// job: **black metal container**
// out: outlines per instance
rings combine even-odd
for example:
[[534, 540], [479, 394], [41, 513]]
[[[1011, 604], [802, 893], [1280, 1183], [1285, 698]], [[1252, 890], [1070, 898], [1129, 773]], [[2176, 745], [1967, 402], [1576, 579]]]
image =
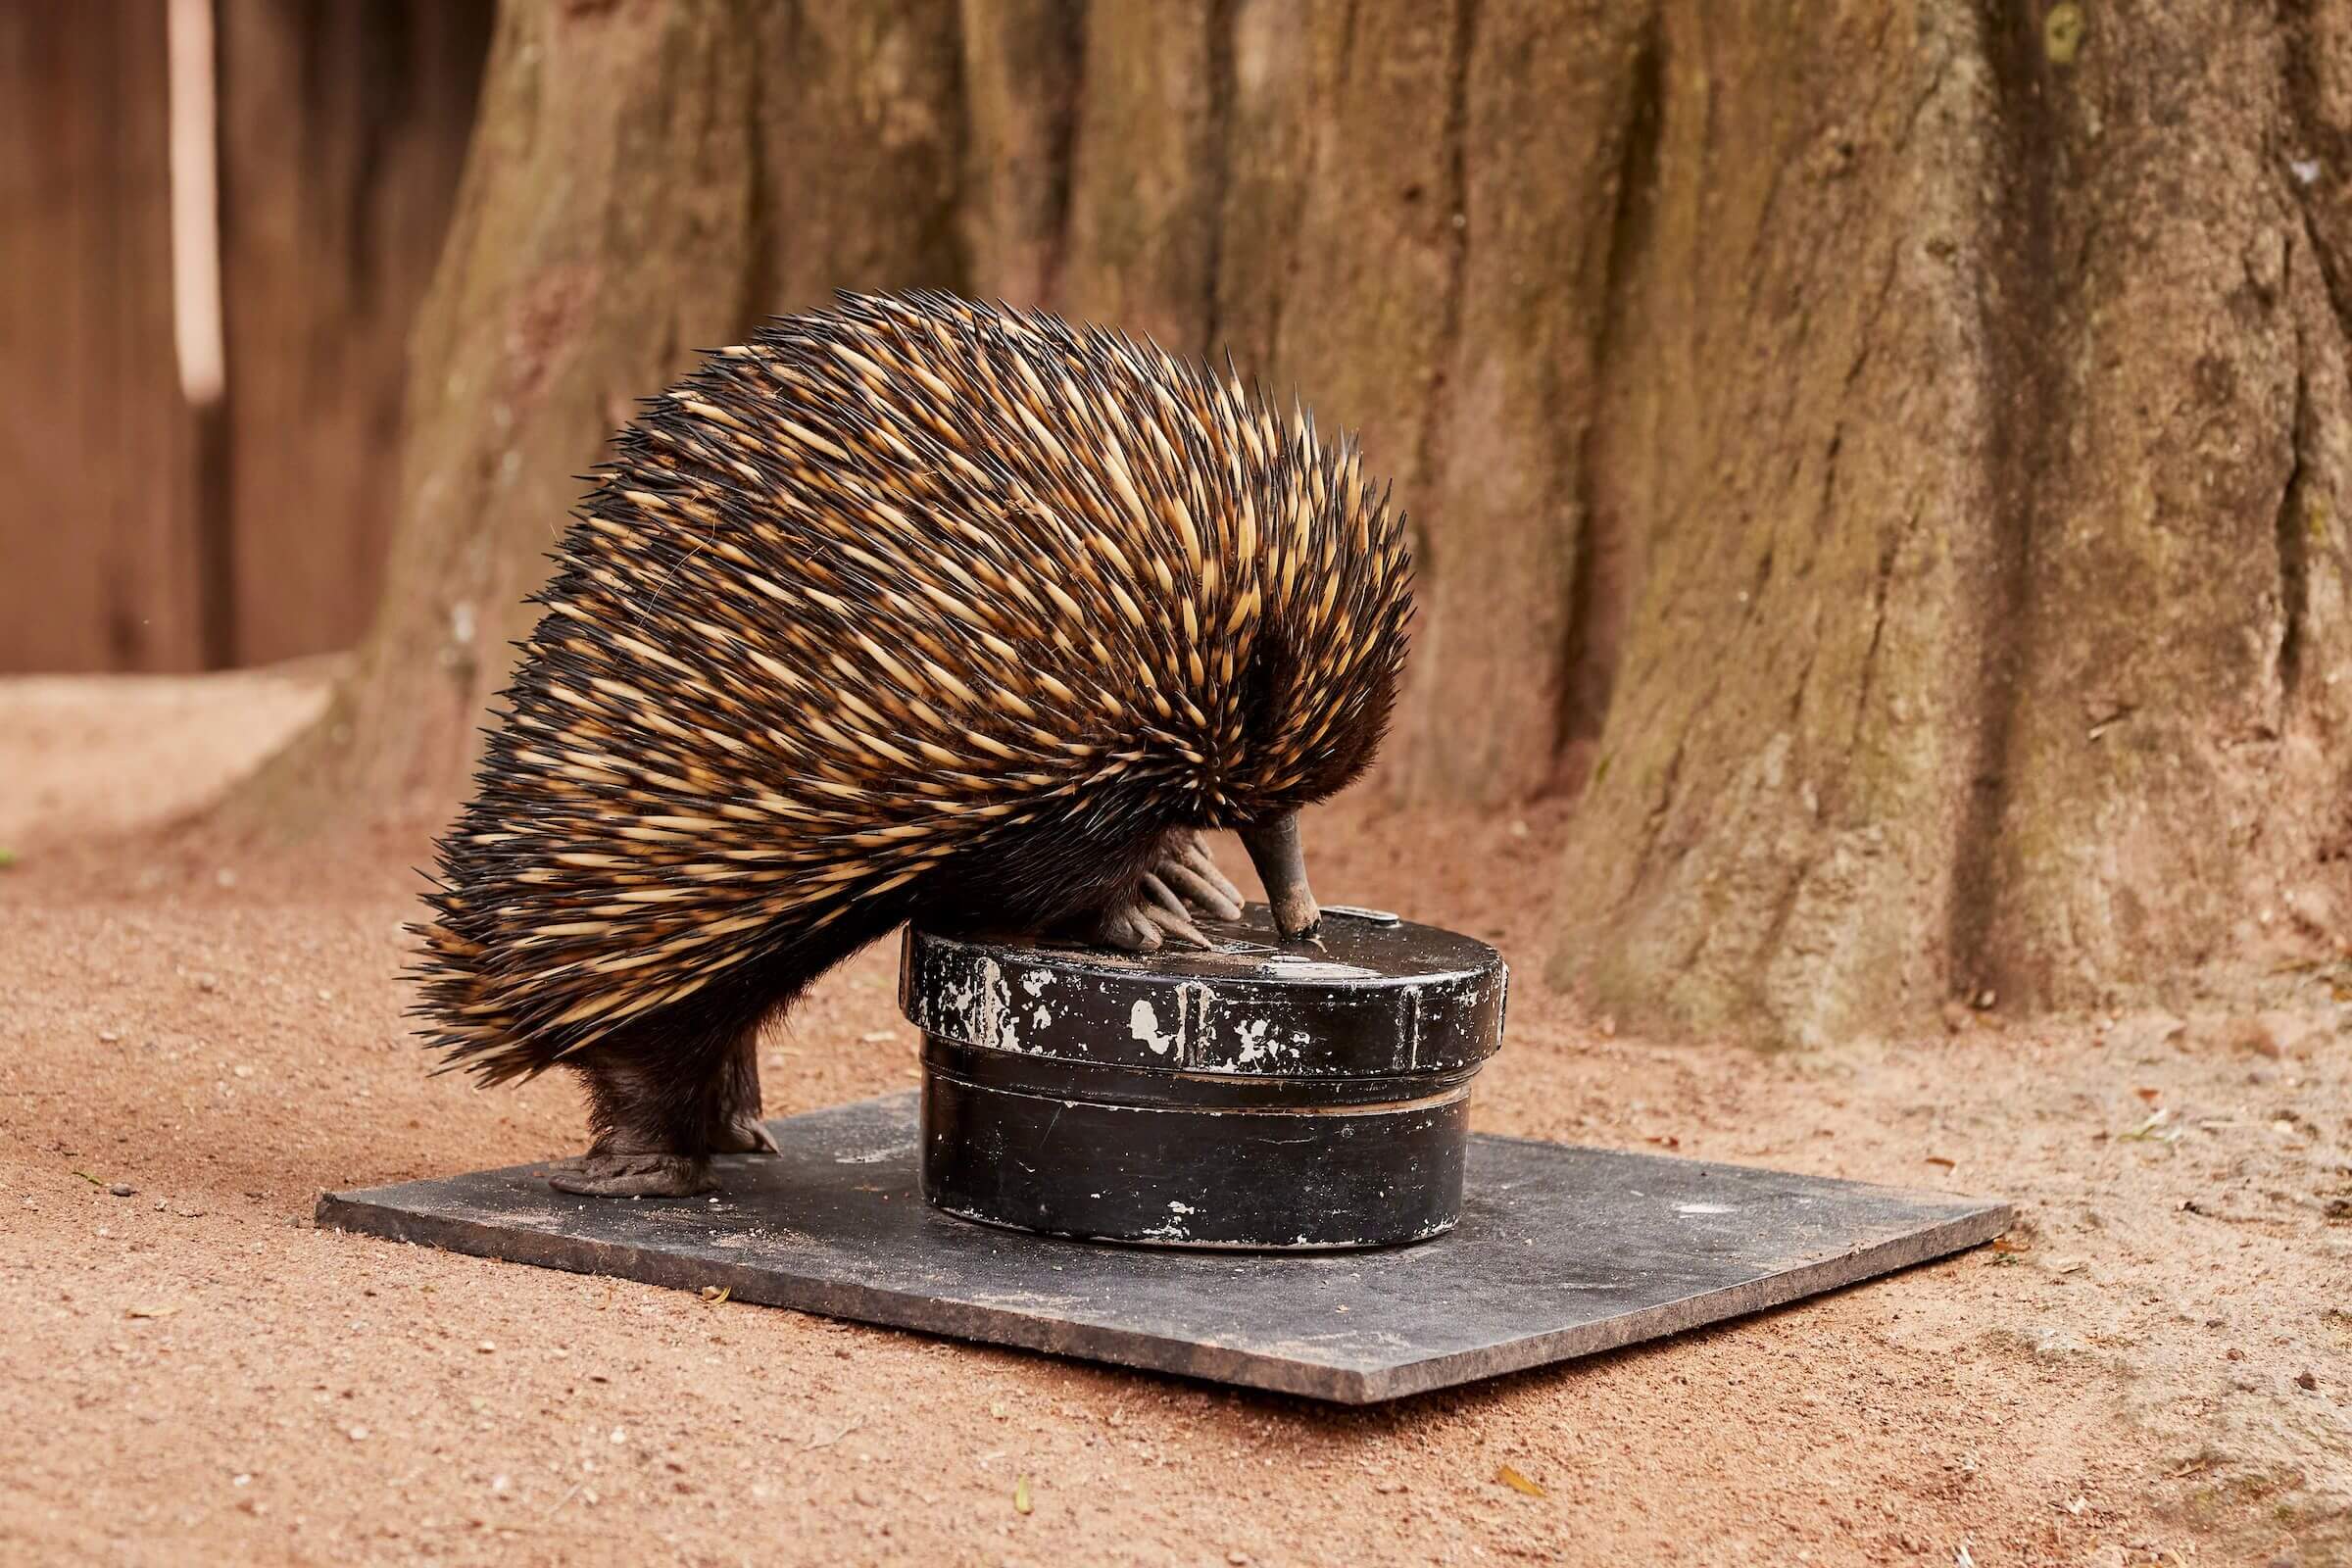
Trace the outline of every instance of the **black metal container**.
[[906, 932], [902, 956], [901, 1007], [924, 1035], [922, 1183], [928, 1202], [963, 1218], [1058, 1235], [1151, 1245], [1278, 1250], [1380, 1247], [1423, 1240], [1451, 1228], [1460, 1212], [1470, 1081], [1501, 1042], [1508, 970], [1487, 944], [1373, 911], [1326, 908], [1318, 945], [1280, 941], [1263, 906], [1250, 906], [1240, 922], [1202, 922], [1216, 948], [1133, 957], [1068, 943]]

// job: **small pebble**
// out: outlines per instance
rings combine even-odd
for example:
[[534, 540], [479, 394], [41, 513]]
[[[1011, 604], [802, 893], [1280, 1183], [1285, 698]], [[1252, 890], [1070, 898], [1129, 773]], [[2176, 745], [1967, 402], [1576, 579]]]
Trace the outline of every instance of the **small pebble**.
[[109, 1185], [107, 1191], [113, 1196], [125, 1198], [135, 1196], [136, 1190], [132, 1185], [124, 1182], [117, 1182]]
[[217, 991], [219, 983], [217, 977], [209, 973], [198, 973], [192, 977], [193, 983], [199, 991], [209, 993]]
[[119, 1031], [103, 1030], [98, 1033], [97, 1038], [101, 1043], [108, 1044], [120, 1043], [122, 1036]]
[[369, 1435], [369, 1429], [364, 1425], [354, 1425], [348, 1429], [349, 1440], [356, 1443], [366, 1441]]
[[2298, 1374], [2294, 1381], [2299, 1388], [2308, 1391], [2316, 1391], [2319, 1384], [2315, 1374], [2307, 1369]]
[[861, 1486], [854, 1489], [853, 1495], [855, 1501], [863, 1506], [878, 1506], [881, 1498], [869, 1489]]
[[489, 1354], [495, 1352], [496, 1348], [494, 1342], [482, 1341], [476, 1347], [477, 1353]]

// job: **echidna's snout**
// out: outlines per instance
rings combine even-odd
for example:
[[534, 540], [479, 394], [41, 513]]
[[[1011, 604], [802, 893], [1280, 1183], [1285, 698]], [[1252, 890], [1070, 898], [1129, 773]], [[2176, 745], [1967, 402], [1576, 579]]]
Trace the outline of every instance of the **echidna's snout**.
[[1308, 885], [1296, 811], [1241, 829], [1240, 836], [1266, 890], [1275, 924], [1285, 938], [1310, 937], [1319, 926], [1320, 910]]

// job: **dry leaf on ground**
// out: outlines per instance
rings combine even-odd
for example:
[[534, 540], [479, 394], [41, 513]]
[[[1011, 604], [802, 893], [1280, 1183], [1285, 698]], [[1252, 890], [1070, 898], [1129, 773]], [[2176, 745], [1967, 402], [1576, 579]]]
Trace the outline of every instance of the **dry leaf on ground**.
[[1494, 1480], [1514, 1491], [1532, 1497], [1544, 1497], [1548, 1495], [1543, 1487], [1509, 1464], [1501, 1464], [1497, 1469]]

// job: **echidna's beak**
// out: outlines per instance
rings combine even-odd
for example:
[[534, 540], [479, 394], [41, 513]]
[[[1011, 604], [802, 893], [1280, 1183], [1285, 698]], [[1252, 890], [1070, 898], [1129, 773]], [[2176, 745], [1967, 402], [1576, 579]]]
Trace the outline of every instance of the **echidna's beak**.
[[1307, 883], [1296, 811], [1240, 830], [1240, 836], [1266, 890], [1277, 929], [1286, 938], [1311, 937], [1319, 925], [1320, 911]]

